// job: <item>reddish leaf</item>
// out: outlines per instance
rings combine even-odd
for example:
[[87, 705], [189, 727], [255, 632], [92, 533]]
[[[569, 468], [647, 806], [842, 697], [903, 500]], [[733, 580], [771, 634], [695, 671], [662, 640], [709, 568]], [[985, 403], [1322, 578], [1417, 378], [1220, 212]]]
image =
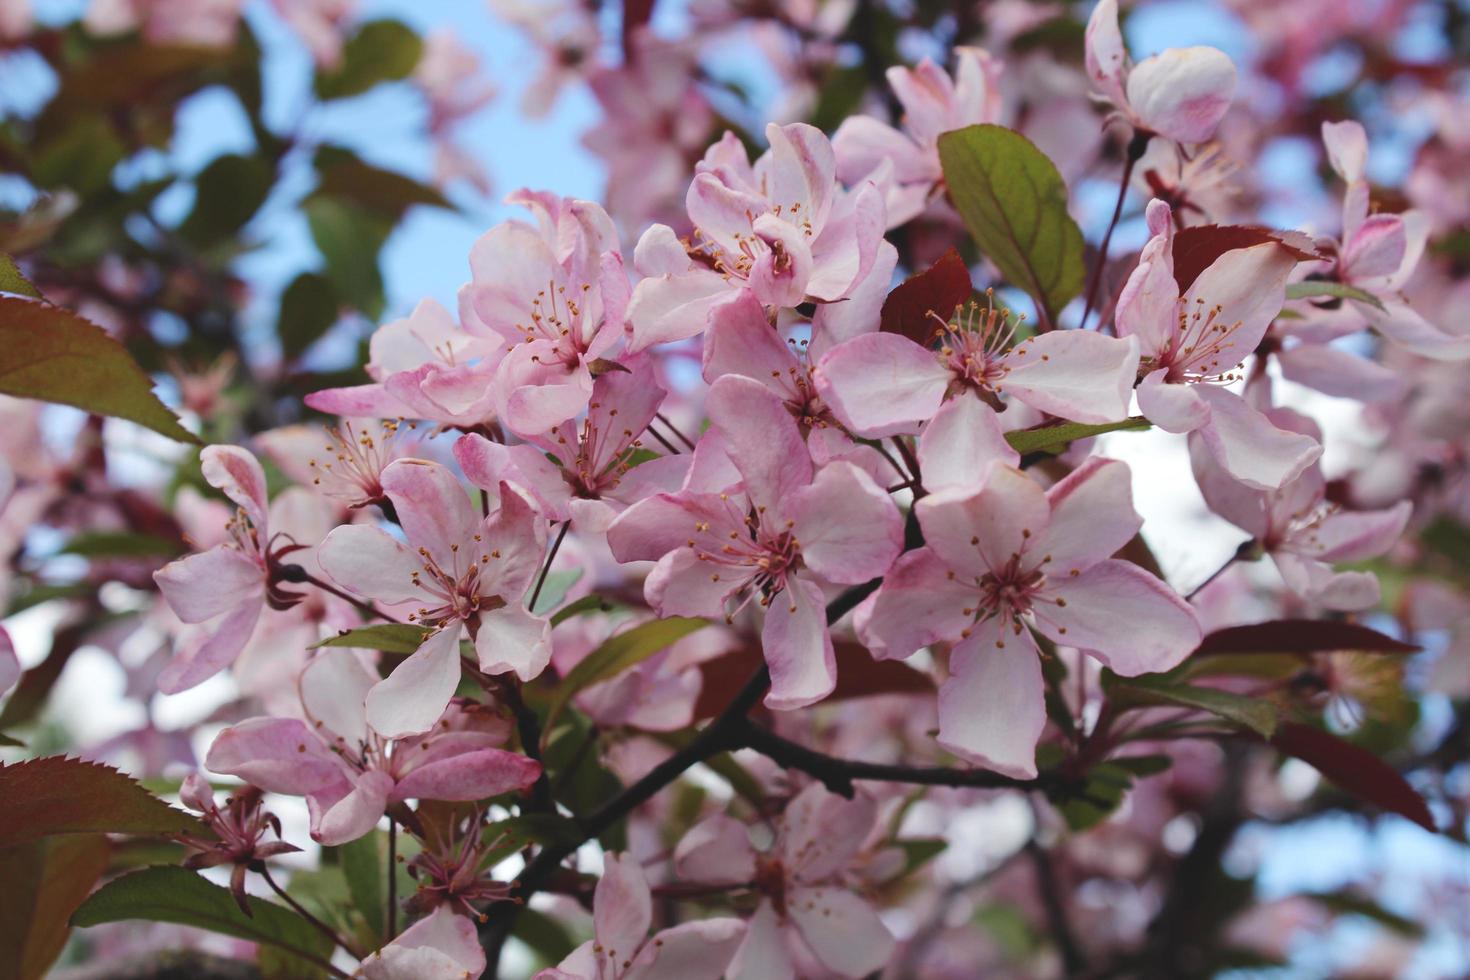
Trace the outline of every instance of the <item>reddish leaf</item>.
[[1306, 653], [1343, 650], [1405, 654], [1421, 649], [1355, 623], [1295, 619], [1284, 619], [1228, 628], [1215, 631], [1206, 636], [1193, 655], [1256, 653]]
[[656, 0], [624, 0], [622, 7], [621, 43], [625, 61], [632, 62], [637, 59], [636, 42], [642, 28], [651, 20]]
[[[892, 660], [877, 661], [861, 644], [836, 640], [834, 644], [838, 677], [836, 686], [828, 701], [837, 701], [894, 693], [933, 694], [934, 683], [926, 674], [900, 661]], [[759, 650], [747, 648], [701, 663], [702, 684], [701, 693], [695, 707], [695, 719], [702, 719], [717, 716], [760, 664]]]
[[43, 839], [13, 847], [0, 848], [0, 882], [4, 882], [5, 900], [0, 902], [0, 976], [30, 980], [44, 976], [61, 951], [69, 934], [71, 914], [80, 906], [107, 866], [109, 854], [109, 843], [101, 833]]
[[1371, 752], [1318, 728], [1289, 721], [1280, 725], [1270, 743], [1280, 751], [1310, 764], [1342, 791], [1385, 810], [1399, 815], [1431, 831], [1435, 831], [1434, 821], [1422, 796], [1395, 770]]
[[177, 832], [206, 833], [201, 823], [192, 816], [160, 800], [123, 773], [103, 765], [57, 756], [53, 756], [0, 767], [0, 848], [61, 834], [100, 833], [160, 834]]
[[924, 346], [928, 346], [938, 326], [932, 314], [947, 322], [957, 308], [972, 296], [973, 290], [969, 269], [957, 251], [952, 247], [927, 270], [910, 277], [892, 291], [885, 300], [881, 312], [881, 331], [901, 334]]
[[1322, 258], [1312, 247], [1310, 239], [1302, 233], [1286, 231], [1275, 231], [1264, 227], [1236, 225], [1229, 226], [1205, 225], [1183, 229], [1174, 236], [1173, 257], [1175, 277], [1181, 293], [1185, 292], [1205, 269], [1225, 252], [1275, 241], [1301, 261], [1316, 260]]

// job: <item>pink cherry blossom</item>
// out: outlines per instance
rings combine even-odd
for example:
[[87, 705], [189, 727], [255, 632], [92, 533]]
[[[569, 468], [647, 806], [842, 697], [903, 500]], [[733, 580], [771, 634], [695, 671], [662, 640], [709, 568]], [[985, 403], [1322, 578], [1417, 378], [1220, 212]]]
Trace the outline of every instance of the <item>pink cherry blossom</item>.
[[356, 974], [367, 980], [462, 980], [478, 976], [485, 970], [486, 958], [479, 941], [475, 922], [465, 916], [455, 914], [446, 907], [440, 907], [413, 924], [391, 942], [362, 961]]
[[822, 356], [817, 368], [817, 388], [835, 416], [856, 434], [871, 437], [915, 432], [921, 422], [933, 416], [946, 398], [969, 395], [992, 399], [1004, 394], [1041, 411], [1080, 422], [1109, 422], [1126, 418], [1139, 355], [1137, 342], [1080, 330], [1057, 330], [1019, 339], [1017, 327], [1005, 309], [968, 304], [948, 323], [935, 322], [934, 345], [927, 348], [897, 333], [878, 332], [861, 335], [836, 346]]
[[532, 435], [525, 444], [507, 446], [470, 433], [456, 442], [455, 455], [469, 481], [488, 491], [495, 491], [505, 481], [525, 491], [547, 517], [557, 521], [572, 520], [578, 529], [600, 534], [627, 505], [658, 490], [677, 489], [690, 460], [687, 456], [670, 456], [635, 464], [632, 454], [643, 447], [642, 436], [666, 395], [653, 375], [650, 363], [644, 358], [630, 370], [611, 370], [594, 381], [586, 415], [580, 421], [563, 421], [548, 434]]
[[888, 83], [904, 109], [901, 131], [864, 114], [846, 118], [832, 138], [838, 177], [850, 186], [877, 176], [884, 191], [888, 228], [901, 226], [923, 212], [943, 182], [937, 147], [938, 136], [974, 124], [999, 122], [1001, 114], [1000, 63], [980, 48], [962, 47], [954, 49], [955, 77], [926, 57], [913, 70], [899, 65], [887, 70]]
[[183, 623], [203, 626], [196, 642], [181, 649], [172, 663], [158, 677], [159, 688], [166, 693], [175, 693], [195, 686], [227, 667], [247, 644], [269, 600], [285, 606], [292, 600], [273, 585], [273, 572], [282, 556], [307, 545], [290, 542], [277, 546], [272, 536], [265, 477], [258, 461], [246, 450], [231, 446], [209, 446], [200, 452], [204, 480], [224, 493], [238, 508], [226, 527], [226, 539], [207, 550], [169, 563], [153, 576], [169, 606]]
[[1209, 139], [1232, 100], [1236, 83], [1236, 69], [1227, 55], [1213, 47], [1170, 48], [1135, 65], [1131, 64], [1119, 29], [1117, 0], [1099, 0], [1089, 19], [1085, 34], [1085, 57], [1087, 73], [1092, 84], [1101, 91], [1131, 125], [1141, 132], [1158, 134], [1181, 143], [1197, 143]]
[[724, 917], [685, 922], [648, 936], [653, 917], [651, 893], [646, 878], [634, 858], [627, 854], [606, 854], [604, 868], [594, 894], [594, 938], [576, 948], [557, 967], [540, 971], [534, 980], [718, 980], [730, 962], [746, 929], [739, 919]]
[[393, 462], [383, 473], [383, 486], [407, 537], [407, 545], [374, 525], [346, 525], [333, 530], [319, 548], [318, 561], [333, 581], [351, 592], [388, 603], [417, 603], [412, 620], [435, 629], [412, 655], [373, 688], [367, 699], [368, 722], [381, 734], [392, 738], [427, 731], [437, 720], [460, 681], [460, 636], [468, 630], [482, 670], [493, 675], [513, 671], [523, 680], [531, 680], [545, 668], [550, 656], [548, 621], [527, 611], [522, 601], [542, 558], [545, 534], [542, 522], [529, 503], [513, 490], [501, 489], [499, 510], [482, 518], [458, 480], [445, 467], [416, 458]]
[[635, 266], [644, 279], [635, 287], [628, 312], [631, 351], [691, 337], [703, 330], [710, 311], [746, 288], [764, 305], [793, 308], [807, 301], [830, 303], [844, 299], [865, 279], [874, 262], [884, 226], [882, 194], [870, 181], [847, 193], [836, 182], [836, 160], [826, 136], [807, 124], [766, 127], [771, 148], [752, 164], [739, 140], [729, 133], [707, 153], [687, 194], [686, 207], [695, 231], [688, 244], [681, 242], [667, 226], [655, 225], [642, 235], [634, 254]]
[[1054, 642], [1083, 650], [1124, 676], [1170, 670], [1196, 647], [1202, 635], [1195, 612], [1166, 585], [1134, 564], [1111, 558], [1143, 525], [1133, 508], [1128, 467], [1118, 461], [1092, 458], [1046, 492], [1017, 468], [993, 462], [982, 487], [952, 487], [932, 493], [915, 504], [927, 546], [902, 555], [880, 588], [863, 627], [865, 642], [880, 657], [904, 657], [935, 642], [951, 642], [950, 675], [941, 688], [939, 742], [974, 763], [1023, 779], [1036, 776], [1034, 750], [1045, 723], [1042, 675], [1032, 628]]
[[461, 314], [470, 332], [500, 339], [508, 353], [498, 367], [492, 390], [496, 392], [498, 409], [506, 424], [521, 436], [541, 435], [580, 413], [589, 401], [593, 382], [592, 365], [623, 337], [623, 312], [627, 305], [628, 285], [614, 227], [604, 210], [595, 203], [521, 190], [509, 200], [529, 206], [538, 218], [538, 229], [517, 221], [501, 222], [478, 241], [470, 252], [473, 280], [460, 291]]
[[1401, 292], [1420, 264], [1431, 231], [1429, 214], [1414, 210], [1399, 215], [1380, 213], [1370, 214], [1370, 190], [1366, 175], [1368, 140], [1361, 123], [1350, 121], [1322, 123], [1323, 140], [1332, 169], [1346, 182], [1342, 216], [1342, 236], [1333, 273], [1337, 281], [1362, 289], [1380, 299], [1381, 307], [1358, 300], [1349, 300], [1354, 310], [1385, 337], [1418, 355], [1441, 360], [1470, 359], [1470, 337], [1452, 334], [1426, 319], [1403, 296]]
[[[1243, 485], [1229, 477], [1196, 437], [1191, 437], [1191, 456], [1198, 484], [1212, 510], [1251, 535], [1271, 558], [1289, 589], [1305, 599], [1333, 610], [1358, 611], [1376, 606], [1381, 595], [1376, 575], [1367, 571], [1333, 571], [1333, 563], [1361, 561], [1382, 555], [1399, 539], [1414, 507], [1406, 500], [1387, 509], [1374, 511], [1348, 511], [1325, 500], [1326, 480], [1315, 464], [1277, 491], [1260, 491]], [[1309, 419], [1288, 409], [1275, 409], [1270, 413], [1275, 424], [1320, 439], [1320, 431]]]
[[[259, 788], [247, 785], [229, 798], [222, 809], [216, 804], [213, 790], [201, 774], [192, 771], [181, 784], [180, 799], [185, 806], [201, 814], [212, 836], [181, 836], [180, 840], [190, 851], [183, 866], [195, 869], [232, 864], [230, 889], [237, 904], [245, 914], [251, 915], [245, 886], [247, 872], [254, 863], [301, 849], [282, 840], [280, 822], [274, 815], [262, 809], [262, 794]], [[268, 829], [278, 838], [272, 842], [264, 840]]]
[[272, 0], [276, 10], [298, 35], [308, 48], [316, 65], [326, 69], [334, 69], [341, 65], [344, 48], [344, 34], [346, 22], [353, 16], [358, 6], [358, 0]]
[[370, 358], [366, 371], [375, 380], [370, 384], [322, 390], [305, 396], [306, 404], [320, 411], [356, 418], [418, 418], [468, 430], [494, 423], [497, 408], [491, 382], [504, 351], [500, 343], [463, 331], [448, 311], [434, 299], [424, 299], [408, 318], [391, 322], [376, 330], [370, 342]]
[[306, 425], [287, 426], [260, 433], [255, 440], [261, 450], [289, 476], [300, 484], [310, 486], [323, 496], [352, 509], [386, 501], [382, 485], [382, 471], [398, 458], [411, 455], [414, 447], [404, 443], [404, 426], [395, 421], [346, 420], [334, 426], [317, 427]]
[[317, 657], [300, 677], [301, 701], [305, 718], [254, 717], [225, 729], [213, 740], [205, 764], [213, 772], [236, 776], [269, 792], [305, 796], [310, 810], [312, 839], [333, 846], [363, 836], [374, 828], [388, 806], [407, 799], [473, 801], [529, 787], [541, 774], [541, 766], [528, 757], [499, 748], [508, 734], [508, 726], [482, 706], [453, 704], [428, 734], [406, 738], [386, 737], [372, 727], [366, 703], [378, 677], [351, 652], [333, 650]]
[[[778, 396], [752, 379], [732, 375], [721, 378], [710, 390], [707, 405], [717, 439], [721, 439], [741, 482], [716, 489], [699, 487], [654, 495], [626, 510], [608, 529], [608, 544], [619, 561], [657, 560], [644, 586], [649, 603], [663, 615], [732, 616], [753, 603], [766, 608], [761, 640], [773, 682], [765, 703], [774, 708], [790, 709], [822, 700], [836, 684], [835, 659], [824, 611], [823, 583], [855, 584], [882, 575], [902, 548], [902, 519], [890, 498], [863, 470], [843, 460], [815, 469], [795, 422]], [[710, 448], [708, 433], [700, 445]]]
[[1197, 432], [1234, 478], [1258, 489], [1273, 489], [1294, 478], [1322, 453], [1320, 445], [1310, 437], [1280, 430], [1223, 384], [1239, 379], [1235, 368], [1256, 349], [1285, 301], [1286, 279], [1298, 261], [1290, 250], [1274, 242], [1224, 251], [1181, 295], [1173, 265], [1173, 226], [1168, 205], [1155, 199], [1148, 205], [1148, 223], [1152, 234], [1118, 301], [1115, 318], [1118, 335], [1138, 338], [1141, 346], [1143, 379], [1137, 391], [1139, 406], [1144, 416], [1168, 432]]
[[837, 976], [858, 978], [882, 969], [893, 953], [894, 939], [869, 902], [854, 891], [850, 870], [878, 816], [875, 800], [861, 792], [849, 801], [813, 783], [791, 800], [779, 819], [775, 841], [768, 851], [756, 851], [743, 824], [725, 815], [716, 815], [695, 826], [681, 840], [675, 852], [675, 866], [682, 879], [752, 889], [761, 900], [726, 976], [730, 980], [790, 980], [810, 974], [798, 966], [810, 960]]

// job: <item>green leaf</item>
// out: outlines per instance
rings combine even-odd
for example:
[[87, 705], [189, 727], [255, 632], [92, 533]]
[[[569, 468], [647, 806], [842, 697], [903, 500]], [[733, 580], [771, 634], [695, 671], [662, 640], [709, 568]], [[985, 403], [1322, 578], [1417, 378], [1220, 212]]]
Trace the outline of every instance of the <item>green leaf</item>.
[[[535, 606], [531, 611], [537, 615], [545, 615], [558, 606], [565, 600], [567, 592], [581, 579], [584, 569], [577, 568], [562, 571], [550, 572], [545, 578]], [[527, 593], [527, 599], [534, 588], [534, 581]]]
[[186, 925], [274, 947], [320, 964], [330, 952], [330, 943], [311, 924], [291, 909], [253, 897], [246, 899], [251, 913], [247, 916], [237, 905], [231, 891], [181, 867], [150, 867], [113, 879], [91, 896], [71, 917], [72, 924], [82, 928], [117, 921], [139, 920], [165, 922]]
[[107, 766], [56, 756], [0, 766], [0, 848], [54, 835], [84, 833], [164, 834], [181, 832], [205, 834], [204, 827], [196, 818], [155, 797], [125, 774]]
[[317, 164], [320, 174], [320, 181], [316, 192], [352, 202], [397, 220], [410, 206], [423, 205], [452, 210], [454, 206], [440, 191], [398, 172], [369, 165], [349, 151], [327, 152], [338, 148], [327, 148], [318, 152]]
[[528, 907], [522, 907], [517, 912], [512, 935], [526, 944], [545, 965], [558, 963], [570, 953], [576, 944], [561, 923], [543, 913]]
[[61, 553], [89, 557], [132, 557], [171, 556], [179, 553], [180, 549], [174, 542], [152, 535], [129, 532], [115, 532], [97, 531], [82, 533], [73, 538], [61, 549]]
[[946, 849], [948, 842], [943, 838], [908, 838], [896, 840], [893, 843], [905, 853], [905, 865], [900, 876], [909, 875], [936, 857]]
[[360, 94], [382, 82], [407, 78], [418, 64], [423, 48], [422, 40], [410, 27], [396, 20], [375, 20], [363, 24], [355, 35], [346, 41], [340, 66], [334, 70], [320, 73], [315, 78], [315, 92], [323, 99], [336, 99]]
[[314, 272], [303, 272], [294, 279], [282, 294], [277, 325], [277, 332], [282, 348], [283, 356], [288, 360], [295, 360], [336, 323], [339, 317], [339, 310], [335, 292], [330, 282], [323, 276]]
[[63, 131], [39, 144], [31, 174], [36, 184], [43, 189], [69, 188], [85, 196], [102, 189], [109, 182], [113, 169], [126, 155], [126, 148], [105, 117], [93, 115], [75, 118]]
[[1115, 811], [1132, 784], [1132, 775], [1127, 769], [1112, 762], [1105, 762], [1095, 766], [1088, 772], [1086, 780], [1080, 790], [1070, 792], [1058, 801], [1058, 807], [1070, 829], [1077, 833], [1091, 829], [1106, 819]]
[[225, 154], [211, 161], [195, 178], [196, 196], [193, 208], [178, 228], [184, 238], [197, 245], [212, 245], [234, 236], [256, 213], [264, 203], [274, 183], [274, 173], [270, 164], [259, 157]]
[[391, 220], [363, 209], [353, 203], [329, 196], [313, 196], [303, 206], [313, 238], [326, 261], [325, 275], [338, 297], [374, 320], [380, 316], [383, 308], [383, 284], [379, 263], [379, 253], [393, 227]]
[[1412, 938], [1423, 937], [1426, 928], [1420, 923], [1392, 912], [1371, 898], [1349, 890], [1344, 889], [1331, 892], [1305, 892], [1302, 896], [1314, 900], [1335, 914], [1344, 915], [1359, 915], [1370, 919], [1397, 933]]
[[1368, 304], [1381, 311], [1385, 309], [1381, 300], [1373, 294], [1362, 289], [1338, 282], [1315, 280], [1302, 281], [1286, 285], [1286, 295], [1288, 299], [1311, 299], [1324, 297], [1351, 300]]
[[357, 628], [319, 642], [312, 648], [333, 647], [343, 647], [378, 650], [396, 654], [411, 654], [416, 651], [426, 637], [433, 631], [427, 628], [411, 624], [392, 623], [388, 624], [376, 624]]
[[1008, 432], [1006, 438], [1011, 447], [1023, 456], [1032, 453], [1043, 453], [1054, 454], [1062, 452], [1074, 441], [1113, 431], [1140, 431], [1149, 429], [1152, 424], [1144, 417], [1132, 417], [1120, 421], [1100, 424], [1066, 423], [1034, 429]]
[[1010, 281], [1033, 297], [1049, 322], [1055, 323], [1058, 312], [1081, 290], [1084, 280], [1083, 235], [1068, 211], [1067, 188], [1054, 164], [1024, 136], [1002, 126], [983, 124], [941, 134], [937, 143], [948, 193], [980, 249]]
[[0, 902], [0, 976], [22, 980], [38, 980], [45, 975], [63, 948], [71, 927], [69, 920], [108, 865], [110, 847], [104, 835], [94, 834], [47, 838], [14, 847], [0, 848], [0, 882], [4, 882], [4, 900]]
[[0, 291], [21, 295], [35, 299], [43, 299], [42, 294], [22, 273], [11, 256], [4, 254], [0, 254]]
[[388, 866], [387, 858], [386, 835], [376, 830], [364, 836], [340, 846], [338, 850], [341, 867], [353, 905], [361, 914], [376, 938], [382, 939], [386, 923], [386, 878]]
[[559, 684], [552, 698], [544, 730], [549, 731], [565, 706], [576, 693], [589, 686], [612, 677], [640, 663], [682, 637], [708, 625], [708, 621], [700, 618], [672, 617], [637, 625], [611, 637], [572, 668]]
[[562, 608], [550, 617], [550, 623], [554, 627], [567, 620], [585, 612], [594, 611], [608, 612], [613, 608], [611, 604], [596, 594], [589, 594]]
[[1181, 684], [1151, 675], [1139, 677], [1111, 679], [1110, 686], [1122, 703], [1137, 706], [1168, 704], [1200, 709], [1252, 730], [1269, 740], [1275, 731], [1278, 720], [1277, 710], [1270, 702], [1217, 689]]
[[125, 348], [100, 327], [62, 308], [15, 297], [0, 296], [0, 393], [75, 406], [88, 412], [130, 420], [175, 440], [197, 444], [199, 440], [180, 425], [178, 419], [152, 392], [152, 383]]

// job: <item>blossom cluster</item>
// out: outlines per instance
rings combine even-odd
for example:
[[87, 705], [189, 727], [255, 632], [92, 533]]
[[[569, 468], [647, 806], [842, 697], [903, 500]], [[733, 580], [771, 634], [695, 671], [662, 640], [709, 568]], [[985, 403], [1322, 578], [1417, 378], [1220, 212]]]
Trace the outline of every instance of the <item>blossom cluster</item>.
[[[430, 298], [372, 331], [359, 375], [303, 395], [300, 420], [206, 446], [170, 514], [190, 552], [134, 578], [157, 649], [140, 684], [173, 696], [229, 674], [241, 698], [217, 718], [202, 768], [245, 784], [223, 807], [197, 774], [180, 795], [209, 831], [184, 837], [190, 868], [230, 866], [233, 898], [248, 916], [247, 876], [293, 850], [264, 801], [304, 798], [311, 840], [335, 853], [411, 835], [412, 893], [393, 899], [373, 944], [337, 934], [362, 976], [397, 980], [491, 974], [521, 905], [577, 923], [591, 910], [590, 936], [535, 976], [549, 980], [921, 976], [915, 925], [884, 914], [916, 867], [899, 829], [912, 806], [962, 812], [977, 791], [1032, 789], [1039, 820], [1086, 830], [1157, 757], [1175, 773], [1135, 787], [1132, 808], [1068, 857], [1075, 868], [1104, 867], [1162, 827], [1223, 763], [1188, 739], [1260, 735], [1282, 750], [1323, 703], [1301, 677], [1362, 711], [1385, 686], [1361, 620], [1391, 595], [1410, 622], [1435, 630], [1464, 621], [1465, 603], [1451, 589], [1380, 584], [1381, 559], [1443, 512], [1465, 518], [1463, 425], [1454, 450], [1423, 421], [1455, 404], [1470, 338], [1437, 304], [1408, 292], [1437, 268], [1428, 212], [1389, 206], [1369, 181], [1367, 131], [1352, 119], [1325, 121], [1313, 139], [1341, 205], [1336, 236], [1260, 226], [1227, 193], [1238, 68], [1215, 47], [1171, 48], [1134, 62], [1120, 32], [1116, 0], [1101, 0], [1085, 25], [1083, 65], [1020, 111], [1033, 64], [962, 44], [885, 75], [894, 116], [856, 111], [826, 131], [805, 121], [768, 122], [758, 151], [744, 132], [712, 133], [717, 115], [693, 81], [694, 51], [638, 33], [623, 64], [596, 65], [599, 26], [583, 6], [494, 5], [550, 53], [529, 109], [585, 74], [610, 121], [587, 142], [610, 159], [607, 204], [524, 188], [505, 198], [519, 213], [478, 238], [454, 310]], [[1142, 429], [1189, 464], [1173, 489], [1240, 533], [1218, 572], [1186, 583], [1161, 568], [1128, 443]], [[441, 176], [482, 173], [444, 133], [490, 99], [457, 41], [433, 39], [412, 80], [428, 95]], [[1116, 212], [1085, 276], [1064, 187], [1108, 139], [1120, 214], [1131, 193], [1142, 218], [1136, 255], [1110, 247]], [[229, 44], [239, 5], [118, 2], [93, 6], [91, 28]], [[1389, 433], [1370, 464], [1343, 475], [1312, 398], [1357, 399]], [[6, 524], [52, 509], [63, 482], [8, 450], [0, 490]], [[323, 67], [339, 66], [349, 3], [278, 4]], [[847, 29], [827, 2], [775, 17], [814, 48]], [[1288, 678], [1198, 666], [1213, 654], [1286, 652]], [[670, 797], [658, 792], [704, 762], [739, 795]], [[1302, 632], [1234, 649], [1219, 636], [1260, 621]], [[714, 36], [740, 21], [739, 5], [696, 4], [700, 30]], [[1057, 303], [1044, 265], [1073, 261], [1080, 282]], [[0, 630], [0, 696], [23, 677], [9, 637]], [[973, 964], [939, 909], [928, 941]], [[1059, 903], [1045, 857], [1035, 864], [1043, 902]], [[1362, 630], [1334, 646], [1301, 624]], [[937, 805], [895, 784], [952, 786]], [[974, 976], [936, 956], [922, 976]], [[1080, 112], [1087, 145], [1059, 150]], [[973, 204], [981, 170], [1001, 195]], [[1029, 191], [993, 173], [1022, 168]]]

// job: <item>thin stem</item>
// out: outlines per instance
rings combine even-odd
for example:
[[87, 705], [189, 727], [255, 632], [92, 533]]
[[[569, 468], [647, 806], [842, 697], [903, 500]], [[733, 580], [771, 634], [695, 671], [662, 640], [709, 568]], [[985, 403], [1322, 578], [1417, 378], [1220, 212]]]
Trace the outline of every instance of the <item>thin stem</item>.
[[922, 498], [927, 492], [922, 485], [922, 476], [919, 463], [911, 448], [901, 436], [893, 436], [892, 440], [909, 471], [908, 475], [913, 489], [915, 500]]
[[[314, 928], [332, 941], [334, 945], [350, 951], [351, 947], [337, 932], [314, 915], [297, 901], [279, 885], [271, 874], [267, 866], [261, 864], [258, 868], [259, 873], [273, 891]], [[292, 949], [296, 954], [308, 959], [327, 970], [335, 977], [348, 977], [346, 973], [334, 967], [328, 962], [306, 952]]]
[[[360, 599], [301, 569], [298, 574], [299, 580], [313, 585], [320, 589], [348, 602], [371, 618], [376, 618], [391, 623], [401, 622], [378, 609], [373, 603]], [[287, 580], [294, 581], [297, 579], [293, 578]], [[302, 566], [291, 566], [297, 568]]]
[[[518, 681], [511, 677], [497, 678], [500, 695], [514, 715], [523, 752], [530, 758], [539, 763], [542, 757], [542, 733], [538, 716], [525, 702], [521, 695]], [[539, 812], [555, 812], [555, 806], [547, 773], [544, 767], [531, 789], [529, 808]]]
[[387, 936], [390, 941], [397, 937], [397, 876], [396, 872], [397, 850], [397, 821], [390, 815], [388, 833], [387, 874], [387, 893], [386, 924]]
[[486, 489], [481, 488], [479, 493], [481, 506], [482, 518], [489, 516], [490, 507], [489, 502], [489, 494]]
[[1254, 539], [1250, 539], [1240, 544], [1237, 549], [1223, 564], [1197, 585], [1184, 597], [1186, 601], [1191, 600], [1233, 566], [1237, 561], [1249, 558], [1254, 554], [1259, 543]]
[[1036, 869], [1039, 893], [1050, 925], [1051, 938], [1055, 942], [1063, 962], [1065, 977], [1079, 977], [1085, 961], [1070, 923], [1064, 901], [1050, 854], [1032, 838], [1025, 847]]
[[558, 533], [549, 551], [534, 587], [527, 607], [534, 612], [542, 590], [554, 560], [568, 532], [570, 521], [564, 521], [561, 525]]
[[1146, 150], [1150, 134], [1140, 132], [1134, 134], [1127, 147], [1125, 163], [1113, 214], [1100, 245], [1097, 263], [1093, 271], [1087, 294], [1084, 311], [1078, 324], [1079, 328], [1085, 327], [1088, 317], [1093, 309], [1107, 260], [1111, 237], [1120, 218], [1134, 167]]
[[678, 440], [685, 444], [688, 449], [692, 451], [696, 448], [695, 443], [691, 440], [661, 412], [655, 412], [655, 418], [670, 430]]
[[653, 436], [659, 443], [673, 455], [679, 455], [683, 452], [650, 424], [645, 430], [648, 434]]

